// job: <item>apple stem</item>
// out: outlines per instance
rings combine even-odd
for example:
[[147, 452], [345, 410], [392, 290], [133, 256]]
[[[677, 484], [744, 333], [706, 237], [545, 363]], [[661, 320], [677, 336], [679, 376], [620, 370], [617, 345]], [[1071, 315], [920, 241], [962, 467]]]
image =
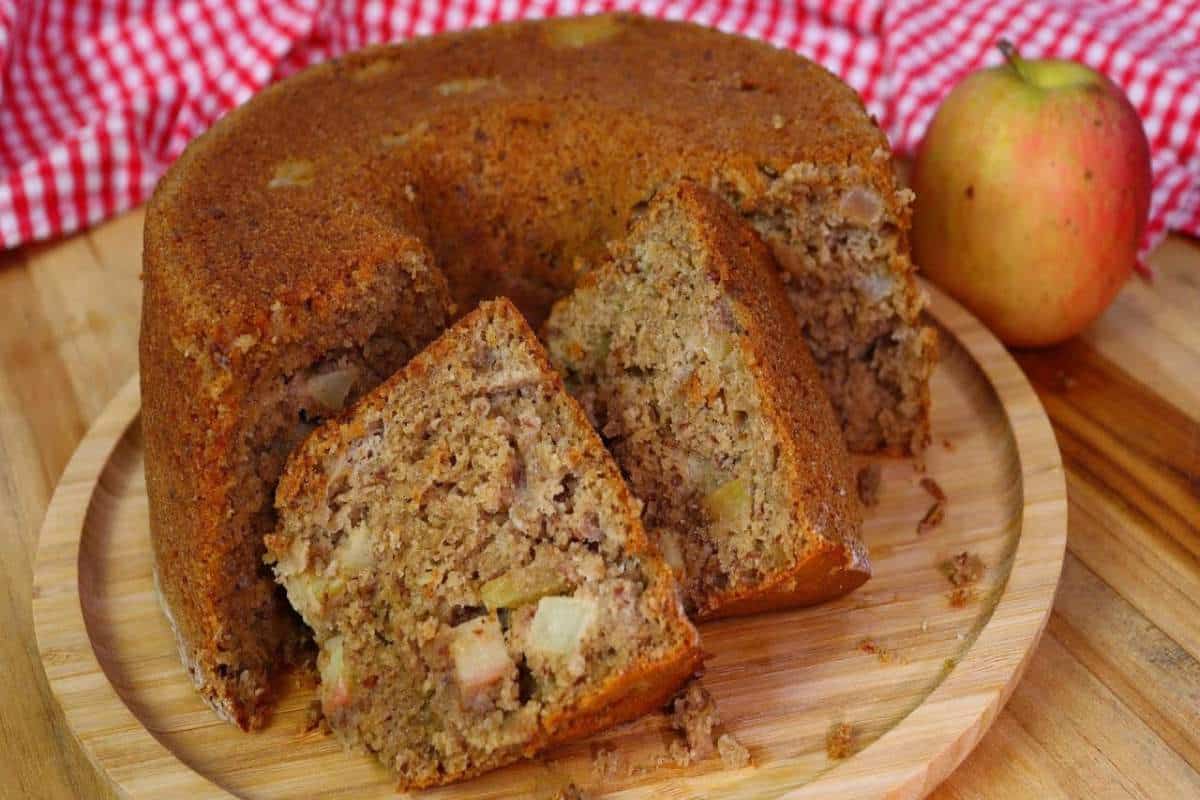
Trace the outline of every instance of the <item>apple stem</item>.
[[1029, 82], [1029, 78], [1025, 71], [1025, 61], [1020, 55], [1016, 47], [1008, 39], [1000, 39], [996, 45], [1008, 63], [1023, 81]]

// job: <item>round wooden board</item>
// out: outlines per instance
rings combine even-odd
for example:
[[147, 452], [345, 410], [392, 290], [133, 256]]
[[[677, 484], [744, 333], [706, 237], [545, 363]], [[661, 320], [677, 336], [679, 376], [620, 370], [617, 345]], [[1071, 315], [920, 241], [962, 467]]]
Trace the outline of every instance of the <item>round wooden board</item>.
[[[594, 794], [625, 798], [666, 797], [913, 798], [923, 796], [952, 771], [982, 736], [1018, 680], [1049, 615], [1064, 555], [1067, 505], [1061, 462], [1049, 421], [1025, 378], [1000, 344], [962, 308], [931, 287], [932, 314], [941, 331], [942, 360], [933, 380], [933, 439], [922, 474], [908, 460], [882, 459], [882, 500], [869, 511], [865, 531], [875, 570], [873, 579], [850, 596], [821, 607], [718, 622], [701, 627], [709, 657], [704, 683], [714, 696], [725, 725], [753, 754], [750, 768], [726, 771], [716, 756], [682, 768], [664, 758], [673, 737], [663, 713], [468, 782], [422, 794], [431, 798], [549, 797], [570, 780]], [[152, 584], [137, 383], [131, 380], [99, 418], [68, 465], [46, 513], [37, 560], [33, 606], [39, 648], [48, 680], [85, 752], [126, 797], [391, 797], [395, 782], [367, 756], [343, 753], [334, 738], [300, 730], [313, 689], [298, 684], [287, 690], [269, 728], [247, 735], [218, 720], [192, 688], [180, 664]], [[962, 551], [978, 556], [987, 568], [982, 578], [956, 596], [941, 565]], [[916, 529], [933, 499], [919, 483], [924, 474], [935, 479], [949, 497], [944, 523], [922, 535]], [[837, 761], [827, 756], [826, 734], [839, 723], [852, 730], [855, 754]], [[593, 769], [596, 752], [611, 749], [621, 758], [618, 774], [604, 779]]]

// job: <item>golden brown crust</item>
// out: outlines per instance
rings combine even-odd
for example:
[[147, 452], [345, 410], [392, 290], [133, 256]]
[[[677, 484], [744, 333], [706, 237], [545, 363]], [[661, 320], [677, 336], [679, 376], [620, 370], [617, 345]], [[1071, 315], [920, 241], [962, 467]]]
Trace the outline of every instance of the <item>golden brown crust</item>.
[[699, 614], [699, 619], [704, 621], [817, 604], [848, 593], [862, 585], [870, 576], [869, 564], [843, 546], [830, 542], [819, 542], [803, 561], [798, 562], [792, 570], [772, 576], [767, 582], [739, 593], [731, 593], [722, 598], [719, 606]]

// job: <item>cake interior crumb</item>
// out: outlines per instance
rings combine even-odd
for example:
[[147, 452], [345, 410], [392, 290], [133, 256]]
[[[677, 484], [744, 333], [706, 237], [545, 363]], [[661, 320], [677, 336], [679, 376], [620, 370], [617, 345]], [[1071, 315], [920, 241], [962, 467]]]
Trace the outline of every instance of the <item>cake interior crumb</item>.
[[[897, 256], [904, 252], [903, 233], [886, 209], [887, 203], [858, 167], [796, 163], [776, 177], [748, 217], [776, 256], [790, 297], [842, 424], [850, 451], [868, 453], [884, 449], [896, 452], [919, 451], [929, 437], [921, 396], [927, 385], [936, 346], [933, 331], [916, 332], [909, 327], [919, 301], [896, 275]], [[739, 206], [737, 184], [728, 188], [727, 197], [735, 207]]]

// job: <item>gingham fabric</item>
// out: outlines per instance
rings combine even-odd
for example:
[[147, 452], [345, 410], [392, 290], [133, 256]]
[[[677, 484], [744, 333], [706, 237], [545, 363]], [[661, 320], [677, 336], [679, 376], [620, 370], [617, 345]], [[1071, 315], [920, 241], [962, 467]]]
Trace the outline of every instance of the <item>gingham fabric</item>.
[[1081, 0], [899, 0], [539, 0], [0, 0], [0, 249], [75, 231], [145, 201], [159, 176], [192, 138], [269, 82], [346, 51], [374, 43], [506, 20], [622, 9], [673, 19], [685, 19], [763, 39], [815, 59], [858, 89], [900, 153], [912, 154], [943, 95], [969, 71], [1000, 60], [993, 43], [1003, 35], [1016, 43], [1026, 57], [1055, 56], [1079, 60], [1101, 69], [1123, 87], [1142, 117], [1153, 152], [1154, 186], [1147, 250], [1172, 228], [1200, 236], [1200, 1], [1164, 0], [1112, 3]]

